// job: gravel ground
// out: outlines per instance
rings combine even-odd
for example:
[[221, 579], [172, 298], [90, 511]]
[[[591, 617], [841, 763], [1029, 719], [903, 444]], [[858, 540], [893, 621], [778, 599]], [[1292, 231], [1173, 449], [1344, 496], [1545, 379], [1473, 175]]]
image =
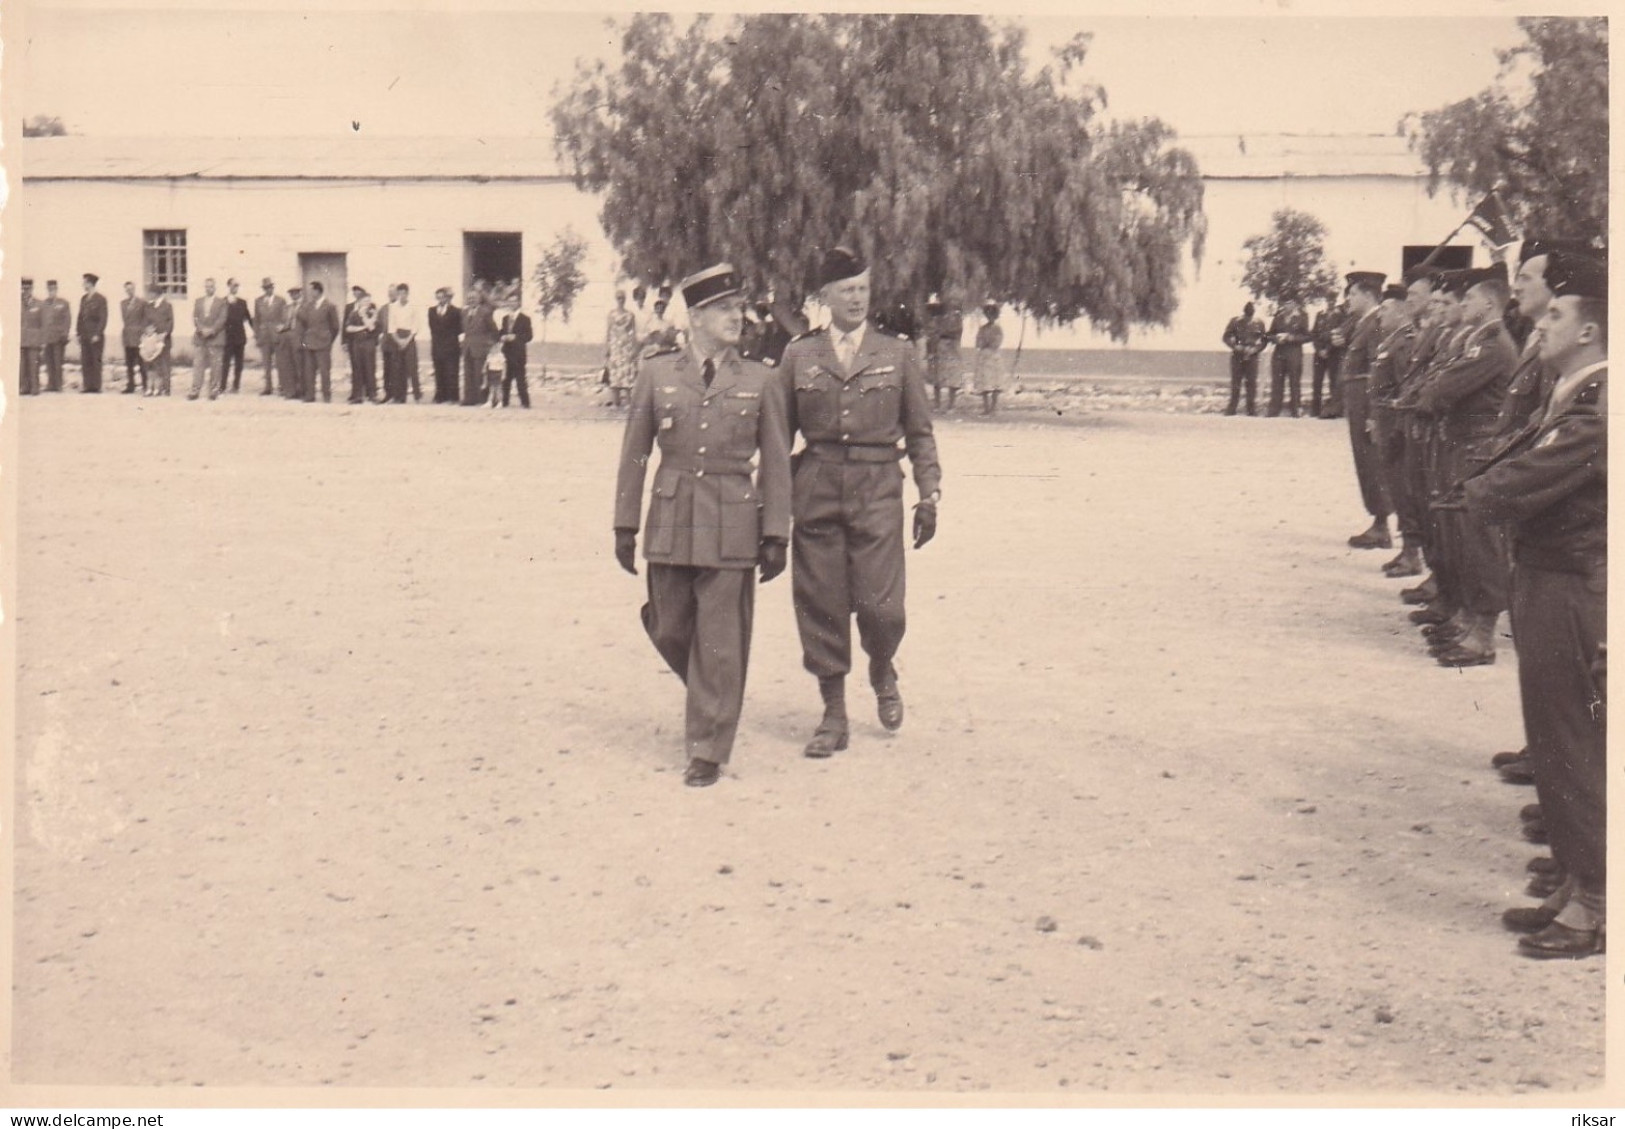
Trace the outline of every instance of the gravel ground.
[[584, 381], [544, 386], [532, 411], [296, 404], [242, 395], [211, 403], [67, 394], [11, 403], [20, 418], [13, 1058], [14, 1082], [229, 1088], [259, 1086], [945, 1094], [990, 1091], [1083, 1101], [1104, 1093], [1334, 1099], [1382, 1092], [1568, 1103], [1603, 1084], [1604, 964], [1521, 961], [1497, 915], [1526, 899], [1516, 808], [1534, 796], [1498, 782], [1486, 759], [1521, 738], [1511, 646], [1494, 667], [1449, 672], [1430, 663], [1375, 555], [1343, 547], [1361, 522], [1342, 422], [1213, 418], [1214, 394], [1099, 385], [1006, 396], [1019, 409], [989, 423], [964, 413], [939, 423], [946, 492], [938, 541], [909, 557], [910, 631], [899, 659], [908, 725], [887, 736], [858, 692], [852, 749], [822, 763], [798, 755], [818, 713], [816, 685], [800, 668], [786, 578], [761, 591], [746, 713], [733, 764], [711, 790], [681, 788], [681, 692], [638, 628], [642, 583], [615, 569], [608, 526], [620, 425]]

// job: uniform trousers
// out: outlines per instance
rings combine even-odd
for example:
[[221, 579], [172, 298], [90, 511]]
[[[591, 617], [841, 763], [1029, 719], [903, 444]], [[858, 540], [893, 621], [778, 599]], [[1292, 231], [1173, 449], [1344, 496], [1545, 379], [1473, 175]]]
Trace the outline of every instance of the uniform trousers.
[[1406, 475], [1406, 419], [1392, 408], [1374, 403], [1369, 406], [1377, 457], [1377, 469], [1385, 495], [1392, 504], [1399, 530], [1409, 544], [1420, 544], [1424, 538], [1422, 513], [1410, 488], [1410, 482]]
[[1414, 537], [1424, 550], [1431, 568], [1435, 551], [1430, 539], [1431, 519], [1429, 508], [1428, 427], [1424, 418], [1412, 412], [1395, 412], [1396, 430], [1399, 435], [1399, 465], [1397, 474], [1411, 511], [1410, 518], [1401, 513], [1401, 531], [1409, 538]]
[[1601, 565], [1589, 575], [1532, 568], [1520, 562], [1513, 569], [1512, 622], [1518, 661], [1523, 716], [1538, 798], [1554, 858], [1575, 878], [1582, 898], [1598, 909], [1605, 890], [1607, 769], [1605, 741], [1606, 723], [1603, 690], [1591, 666], [1606, 632], [1606, 569]]
[[105, 341], [79, 337], [81, 358], [82, 378], [82, 387], [84, 392], [100, 392], [102, 383], [102, 364]]
[[[1509, 549], [1506, 529], [1503, 525], [1486, 523], [1469, 510], [1453, 508], [1442, 512], [1451, 551], [1457, 603], [1469, 611], [1484, 615], [1497, 615], [1508, 608], [1507, 582]], [[1466, 438], [1447, 442], [1443, 459], [1442, 489], [1452, 493], [1458, 484], [1477, 473], [1485, 463], [1487, 439]]]
[[1329, 352], [1316, 351], [1313, 356], [1312, 365], [1310, 413], [1317, 417], [1321, 414], [1323, 399], [1323, 388], [1335, 383], [1337, 378], [1334, 363], [1335, 357]]
[[39, 377], [43, 350], [42, 347], [22, 347], [20, 360], [19, 391], [22, 395], [38, 394], [40, 390]]
[[1426, 513], [1428, 561], [1439, 594], [1433, 605], [1453, 610], [1460, 607], [1461, 589], [1458, 568], [1459, 554], [1456, 525], [1451, 520], [1452, 512], [1436, 504], [1443, 501], [1454, 480], [1449, 478], [1449, 463], [1448, 444], [1441, 434], [1437, 421], [1426, 424], [1425, 448], [1423, 458], [1426, 478], [1424, 496], [1429, 504]]
[[729, 761], [740, 717], [752, 630], [756, 577], [752, 568], [709, 568], [649, 562], [647, 566], [648, 601], [641, 610], [642, 623], [657, 651], [686, 686], [685, 743], [687, 756], [721, 764]]
[[196, 397], [207, 388], [207, 395], [211, 399], [218, 395], [221, 385], [222, 344], [218, 339], [194, 340], [193, 378], [190, 395]]
[[143, 390], [147, 387], [148, 375], [147, 363], [142, 357], [138, 346], [125, 346], [124, 351], [124, 358], [126, 369], [126, 390], [132, 390], [136, 385], [136, 373], [140, 374], [140, 385]]
[[1364, 375], [1357, 378], [1345, 378], [1343, 382], [1343, 406], [1347, 417], [1356, 476], [1363, 504], [1367, 512], [1377, 519], [1385, 521], [1392, 510], [1391, 504], [1384, 491], [1378, 463], [1377, 446], [1366, 426], [1369, 420], [1369, 377]]
[[1345, 350], [1336, 350], [1330, 354], [1327, 372], [1327, 394], [1322, 414], [1329, 418], [1341, 417], [1344, 413], [1343, 374]]
[[886, 673], [906, 630], [902, 474], [895, 460], [884, 462], [833, 461], [806, 452], [798, 456], [793, 478], [793, 597], [805, 668], [820, 678], [845, 674], [851, 670], [851, 619], [855, 614], [861, 643], [871, 662], [871, 669]]
[[1256, 392], [1258, 369], [1258, 359], [1256, 355], [1248, 356], [1233, 352], [1230, 356], [1230, 396], [1226, 414], [1234, 414], [1237, 410], [1243, 388], [1245, 387], [1246, 410], [1249, 415], [1256, 415]]
[[1291, 414], [1297, 416], [1300, 410], [1303, 361], [1301, 346], [1277, 346], [1273, 352], [1271, 366], [1271, 388], [1267, 416], [1274, 417], [1279, 416], [1283, 405], [1283, 393], [1286, 392]]
[[66, 341], [48, 343], [44, 348], [44, 357], [47, 374], [46, 391], [62, 392], [66, 345]]

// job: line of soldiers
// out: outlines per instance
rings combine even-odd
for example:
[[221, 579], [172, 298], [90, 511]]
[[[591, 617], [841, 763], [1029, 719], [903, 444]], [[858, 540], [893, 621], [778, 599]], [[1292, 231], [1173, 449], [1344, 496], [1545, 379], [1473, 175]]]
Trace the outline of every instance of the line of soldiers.
[[[844, 685], [852, 666], [852, 623], [855, 619], [881, 726], [889, 732], [901, 728], [905, 710], [894, 660], [905, 630], [903, 475], [897, 463], [907, 454], [919, 494], [911, 530], [916, 550], [935, 536], [941, 477], [923, 375], [913, 343], [870, 324], [870, 276], [863, 258], [844, 247], [824, 255], [817, 282], [832, 325], [791, 339], [776, 368], [738, 353], [746, 306], [736, 271], [726, 262], [695, 273], [680, 283], [691, 323], [688, 341], [645, 358], [636, 377], [620, 458], [614, 513], [615, 555], [622, 569], [635, 574], [642, 493], [652, 447], [661, 448], [642, 531], [648, 593], [641, 620], [657, 651], [686, 684], [685, 784], [699, 788], [715, 783], [735, 743], [749, 653], [757, 568], [764, 584], [780, 574], [793, 544], [793, 597], [805, 668], [817, 677], [824, 711], [803, 753], [822, 760], [848, 747], [851, 734]], [[791, 456], [797, 432], [805, 446]]]
[[1398, 285], [1371, 271], [1347, 275], [1350, 322], [1341, 386], [1360, 494], [1373, 523], [1348, 541], [1358, 549], [1392, 548], [1388, 517], [1397, 514], [1402, 550], [1381, 567], [1388, 577], [1429, 576], [1401, 593], [1439, 666], [1461, 668], [1494, 663], [1499, 614], [1510, 609], [1525, 727], [1525, 748], [1491, 758], [1505, 780], [1536, 785], [1538, 802], [1522, 811], [1526, 838], [1551, 844], [1552, 858], [1532, 860], [1530, 894], [1544, 899], [1539, 906], [1509, 909], [1502, 920], [1522, 936], [1519, 950], [1530, 957], [1582, 957], [1604, 949], [1606, 486], [1607, 263], [1588, 241], [1525, 239], [1510, 288], [1505, 264], [1465, 270], [1412, 269]]

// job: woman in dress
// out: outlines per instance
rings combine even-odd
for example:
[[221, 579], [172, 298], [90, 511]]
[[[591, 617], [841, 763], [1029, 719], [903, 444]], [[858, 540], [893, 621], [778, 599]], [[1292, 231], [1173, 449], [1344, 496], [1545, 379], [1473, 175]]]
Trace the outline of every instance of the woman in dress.
[[983, 414], [991, 414], [996, 412], [998, 397], [1004, 386], [1003, 362], [1000, 353], [1003, 341], [1003, 331], [997, 322], [999, 306], [991, 301], [984, 304], [983, 311], [986, 321], [976, 332], [974, 388], [983, 401]]
[[626, 405], [636, 376], [640, 345], [636, 316], [626, 306], [626, 291], [620, 288], [616, 292], [616, 307], [609, 313], [606, 341], [606, 370], [609, 385], [612, 391], [614, 406], [619, 407]]

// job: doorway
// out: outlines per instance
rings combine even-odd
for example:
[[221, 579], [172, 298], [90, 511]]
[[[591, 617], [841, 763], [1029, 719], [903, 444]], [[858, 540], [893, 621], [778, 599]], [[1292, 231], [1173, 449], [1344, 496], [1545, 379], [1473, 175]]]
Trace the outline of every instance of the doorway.
[[524, 282], [523, 275], [522, 232], [464, 232], [464, 265], [463, 288], [464, 293], [479, 279], [493, 286], [518, 281], [522, 290]]
[[306, 287], [312, 281], [318, 281], [322, 283], [327, 300], [335, 304], [342, 311], [349, 298], [347, 283], [347, 253], [316, 252], [298, 254], [301, 285]]

